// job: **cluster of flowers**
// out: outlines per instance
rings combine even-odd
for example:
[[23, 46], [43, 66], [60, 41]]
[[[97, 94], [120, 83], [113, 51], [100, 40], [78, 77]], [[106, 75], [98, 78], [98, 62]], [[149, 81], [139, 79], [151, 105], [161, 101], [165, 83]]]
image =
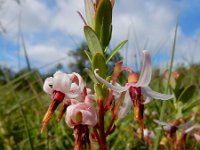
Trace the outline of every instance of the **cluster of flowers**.
[[54, 77], [50, 77], [45, 80], [43, 88], [45, 92], [51, 96], [52, 100], [52, 101], [46, 114], [43, 120], [43, 126], [41, 130], [42, 131], [43, 131], [50, 119], [58, 105], [58, 104], [62, 103], [63, 105], [58, 117], [59, 121], [66, 110], [67, 114], [65, 119], [67, 124], [70, 128], [75, 128], [73, 127], [80, 124], [85, 125], [94, 126], [97, 122], [97, 117], [96, 112], [92, 104], [92, 100], [94, 99], [94, 95], [90, 94], [91, 90], [87, 88], [86, 89], [86, 84], [85, 82], [80, 75], [76, 73], [68, 74], [64, 73], [60, 71], [58, 71], [52, 76]]
[[[78, 73], [67, 74], [60, 71], [57, 71], [53, 76], [46, 79], [43, 87], [44, 91], [49, 94], [52, 98], [52, 104], [47, 114], [52, 114], [52, 107], [55, 111], [55, 106], [62, 102], [64, 107], [62, 111], [66, 108], [66, 122], [68, 126], [72, 128], [76, 125], [81, 124], [85, 125], [94, 126], [97, 122], [97, 115], [91, 101], [95, 98], [95, 94], [91, 94], [91, 90], [86, 87], [86, 83]], [[111, 90], [112, 90], [116, 93], [126, 92], [123, 104], [118, 114], [118, 118], [124, 118], [129, 111], [133, 102], [136, 118], [136, 119], [140, 120], [142, 116], [144, 104], [149, 103], [153, 98], [157, 99], [166, 100], [173, 98], [173, 95], [160, 94], [160, 93], [154, 91], [148, 86], [150, 82], [152, 70], [151, 69], [151, 60], [148, 51], [144, 50], [143, 53], [143, 65], [141, 71], [139, 79], [137, 74], [133, 72], [130, 68], [126, 67], [122, 68], [121, 71], [129, 71], [128, 83], [123, 87], [118, 84], [113, 85], [113, 84], [107, 81], [100, 77], [97, 73], [97, 68], [94, 73], [97, 79], [104, 84]], [[47, 123], [46, 119], [50, 117], [48, 116], [42, 121], [45, 127]], [[145, 98], [145, 101], [142, 100]]]
[[[166, 100], [170, 99], [174, 97], [173, 95], [162, 94], [154, 91], [149, 87], [152, 72], [150, 55], [148, 51], [144, 50], [143, 53], [143, 58], [141, 71], [139, 77], [131, 68], [122, 66], [122, 62], [117, 63], [114, 68], [112, 80], [110, 82], [101, 77], [98, 73], [100, 71], [97, 69], [94, 70], [94, 75], [98, 80], [101, 85], [105, 85], [110, 93], [105, 97], [103, 96], [105, 104], [102, 106], [102, 110], [98, 106], [97, 97], [97, 93], [93, 93], [91, 89], [87, 88], [86, 83], [79, 74], [75, 73], [67, 74], [60, 71], [57, 71], [53, 76], [46, 79], [43, 87], [44, 91], [50, 95], [52, 100], [47, 112], [43, 120], [43, 124], [41, 132], [44, 130], [53, 114], [59, 104], [62, 104], [62, 107], [58, 116], [59, 121], [65, 112], [66, 112], [65, 120], [67, 125], [75, 130], [77, 126], [87, 127], [100, 127], [104, 122], [100, 121], [101, 115], [106, 115], [105, 111], [113, 109], [113, 107], [117, 107], [114, 112], [117, 117], [112, 119], [113, 123], [117, 118], [123, 118], [127, 115], [133, 105], [134, 112], [134, 116], [135, 120], [139, 123], [140, 131], [142, 138], [147, 140], [154, 137], [153, 133], [147, 129], [144, 128], [144, 122], [143, 118], [144, 112], [144, 105], [150, 102], [154, 99]], [[166, 132], [170, 141], [174, 142], [174, 135], [178, 129], [184, 128], [183, 136], [182, 141], [183, 141], [188, 133], [195, 129], [199, 129], [200, 127], [196, 125], [192, 125], [191, 121], [183, 125], [175, 123], [170, 124], [166, 123], [156, 120], [153, 121], [165, 127], [163, 128]], [[124, 71], [128, 71], [127, 83], [123, 86], [116, 82], [119, 74]], [[199, 133], [195, 134], [194, 135], [198, 142], [199, 140]], [[113, 105], [113, 103], [117, 103], [117, 105]], [[98, 111], [103, 111], [100, 113]]]

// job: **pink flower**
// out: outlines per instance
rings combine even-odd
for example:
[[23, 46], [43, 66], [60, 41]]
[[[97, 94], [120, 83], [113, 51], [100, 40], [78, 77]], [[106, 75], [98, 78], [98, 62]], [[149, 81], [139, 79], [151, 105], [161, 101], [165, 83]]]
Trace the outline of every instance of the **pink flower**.
[[[152, 101], [152, 99], [168, 100], [174, 97], [173, 95], [168, 95], [159, 93], [152, 90], [149, 86], [149, 85], [151, 78], [152, 71], [151, 64], [151, 60], [149, 52], [146, 50], [144, 50], [143, 53], [143, 60], [142, 67], [139, 79], [136, 80], [136, 82], [127, 83], [125, 86], [113, 85], [102, 78], [97, 74], [97, 68], [94, 72], [97, 79], [104, 84], [109, 88], [114, 91], [120, 93], [126, 91], [125, 97], [124, 100], [123, 105], [120, 110], [118, 115], [120, 118], [124, 118], [129, 111], [132, 105], [132, 98], [135, 94], [135, 97], [138, 97], [138, 95], [143, 95], [146, 100], [143, 102], [139, 101], [141, 102], [139, 103], [146, 104]], [[131, 73], [134, 75], [135, 75], [135, 73]], [[131, 93], [132, 95], [132, 96], [130, 95]]]
[[67, 109], [66, 119], [65, 119], [67, 124], [70, 128], [74, 128], [74, 126], [82, 124], [81, 125], [95, 126], [97, 122], [97, 115], [95, 110], [92, 104], [92, 98], [88, 95], [87, 94], [85, 101], [83, 102], [74, 101]]

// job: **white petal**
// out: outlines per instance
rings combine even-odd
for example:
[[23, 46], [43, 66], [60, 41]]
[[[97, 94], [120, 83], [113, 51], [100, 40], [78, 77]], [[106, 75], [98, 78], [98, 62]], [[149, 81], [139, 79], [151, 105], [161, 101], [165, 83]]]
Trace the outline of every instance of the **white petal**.
[[53, 88], [53, 79], [54, 78], [50, 77], [46, 79], [43, 86], [43, 89], [46, 93], [51, 94], [52, 94], [53, 90], [52, 86]]
[[143, 53], [143, 59], [141, 71], [140, 76], [138, 82], [134, 85], [137, 87], [141, 87], [148, 86], [150, 82], [151, 78], [152, 71], [151, 64], [151, 58], [149, 52], [146, 50], [144, 50]]
[[66, 93], [65, 96], [65, 98], [70, 99], [78, 99], [76, 100], [81, 99], [80, 97], [80, 93]]
[[150, 97], [156, 99], [166, 100], [171, 99], [175, 96], [173, 95], [162, 94], [154, 91], [149, 87], [143, 87], [142, 89], [142, 93], [148, 97]]
[[129, 92], [127, 91], [125, 95], [123, 105], [122, 105], [118, 114], [119, 119], [120, 118], [124, 118], [130, 110], [131, 106], [132, 106], [132, 102]]
[[69, 90], [71, 86], [71, 82], [69, 76], [66, 74], [60, 71], [57, 71], [54, 75], [53, 81], [54, 79], [53, 89], [57, 91], [59, 91], [63, 93], [67, 93]]
[[120, 92], [126, 91], [129, 87], [127, 86], [124, 87], [116, 86], [113, 85], [99, 76], [97, 73], [98, 69], [95, 69], [94, 73], [97, 79], [104, 84], [109, 88], [113, 90], [113, 91]]

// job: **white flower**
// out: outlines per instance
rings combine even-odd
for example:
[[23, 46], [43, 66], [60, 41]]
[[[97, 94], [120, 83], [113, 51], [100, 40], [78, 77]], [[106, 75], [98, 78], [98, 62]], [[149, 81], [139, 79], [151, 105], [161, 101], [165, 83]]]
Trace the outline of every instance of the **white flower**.
[[84, 89], [86, 85], [81, 76], [78, 74], [77, 73], [67, 74], [60, 71], [57, 71], [53, 76], [46, 79], [43, 86], [43, 90], [47, 93], [51, 95], [54, 93], [52, 92], [58, 91], [64, 94], [65, 94], [65, 98], [80, 98], [80, 96]]
[[120, 93], [126, 91], [126, 93], [124, 101], [123, 106], [120, 110], [118, 115], [120, 118], [124, 118], [125, 116], [129, 111], [131, 107], [131, 103], [132, 103], [130, 95], [129, 90], [130, 87], [139, 88], [141, 88], [141, 91], [142, 95], [147, 99], [142, 103], [145, 104], [146, 104], [152, 101], [152, 99], [168, 100], [174, 97], [173, 95], [168, 95], [159, 93], [152, 90], [149, 86], [149, 85], [151, 78], [152, 71], [151, 64], [151, 58], [149, 52], [146, 50], [144, 50], [143, 53], [143, 60], [142, 67], [139, 79], [138, 80], [136, 83], [128, 83], [123, 87], [113, 85], [102, 78], [97, 74], [97, 68], [94, 72], [95, 75], [98, 80], [104, 84], [109, 88], [114, 91]]

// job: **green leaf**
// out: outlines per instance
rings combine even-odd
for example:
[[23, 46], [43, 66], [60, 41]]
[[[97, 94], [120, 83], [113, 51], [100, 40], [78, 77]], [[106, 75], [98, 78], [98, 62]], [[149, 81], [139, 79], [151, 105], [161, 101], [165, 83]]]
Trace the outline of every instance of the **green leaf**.
[[106, 65], [114, 55], [126, 44], [128, 40], [126, 40], [122, 42], [118, 45], [117, 46], [110, 54], [106, 61]]
[[101, 45], [103, 49], [108, 46], [111, 38], [112, 30], [112, 5], [110, 1], [111, 0], [101, 0], [99, 4], [98, 5], [96, 13], [95, 22], [95, 31], [97, 35], [100, 40]]
[[93, 82], [95, 83], [99, 83], [98, 82], [93, 73], [90, 69], [86, 68], [85, 67], [85, 71]]
[[93, 0], [84, 0], [85, 6], [85, 10], [87, 22], [89, 26], [93, 29], [94, 29], [94, 20], [95, 12], [94, 5], [92, 1]]
[[178, 100], [178, 101], [182, 101], [183, 103], [186, 102], [190, 99], [191, 99], [195, 92], [195, 86], [193, 85], [186, 87], [182, 92], [179, 97]]
[[91, 57], [92, 57], [90, 52], [86, 50], [84, 50], [84, 51], [88, 58], [91, 63], [92, 63], [92, 61]]
[[103, 98], [102, 89], [101, 85], [98, 83], [94, 85], [94, 89], [96, 94], [96, 98], [97, 100]]
[[199, 105], [200, 105], [200, 99], [196, 99], [194, 100], [190, 103], [188, 105], [188, 103], [183, 106], [183, 113], [190, 112], [191, 112], [191, 109]]
[[101, 77], [105, 78], [107, 70], [107, 66], [106, 65], [105, 60], [102, 54], [98, 53], [93, 57], [92, 62], [92, 71], [94, 72], [95, 69], [99, 69], [99, 71], [98, 72]]
[[91, 53], [93, 57], [94, 57], [96, 53], [104, 54], [103, 53], [102, 48], [100, 44], [99, 40], [96, 34], [93, 30], [93, 29], [88, 26], [85, 26], [84, 28], [84, 32], [88, 46]]

